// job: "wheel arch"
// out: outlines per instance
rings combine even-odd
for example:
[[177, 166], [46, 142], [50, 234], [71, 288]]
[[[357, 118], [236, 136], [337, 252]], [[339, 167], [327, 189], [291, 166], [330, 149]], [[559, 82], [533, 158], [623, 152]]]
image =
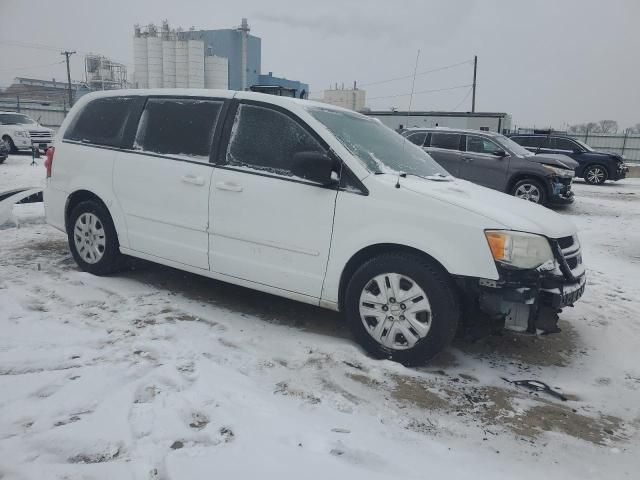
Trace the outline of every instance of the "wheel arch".
[[338, 309], [344, 312], [344, 307], [345, 293], [350, 279], [359, 267], [372, 258], [381, 254], [393, 252], [402, 252], [415, 254], [427, 260], [443, 273], [450, 277], [448, 270], [437, 260], [432, 256], [425, 252], [419, 249], [405, 245], [394, 243], [378, 243], [362, 248], [350, 257], [342, 271], [340, 276], [338, 292]]
[[509, 180], [506, 193], [513, 196], [512, 191], [514, 187], [518, 182], [522, 180], [529, 179], [534, 180], [541, 184], [544, 190], [545, 195], [549, 198], [550, 192], [547, 183], [544, 178], [539, 175], [530, 173], [517, 173]]
[[105, 202], [96, 194], [88, 190], [76, 190], [68, 196], [65, 205], [64, 216], [65, 226], [65, 230], [69, 230], [69, 218], [72, 211], [78, 204], [84, 201], [92, 200], [95, 201], [105, 208], [113, 220], [113, 216]]

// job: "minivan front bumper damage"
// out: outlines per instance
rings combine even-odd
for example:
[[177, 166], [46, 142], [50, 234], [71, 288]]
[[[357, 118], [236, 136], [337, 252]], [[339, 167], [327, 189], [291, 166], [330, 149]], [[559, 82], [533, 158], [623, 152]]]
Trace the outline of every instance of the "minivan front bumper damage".
[[555, 260], [538, 268], [526, 270], [510, 268], [498, 265], [499, 280], [465, 278], [462, 282], [465, 301], [474, 307], [471, 311], [481, 312], [491, 320], [500, 322], [505, 329], [529, 333], [555, 333], [561, 331], [558, 327], [558, 315], [563, 308], [572, 306], [583, 295], [586, 284], [586, 275], [582, 267], [579, 246], [563, 248], [554, 240], [553, 245]]

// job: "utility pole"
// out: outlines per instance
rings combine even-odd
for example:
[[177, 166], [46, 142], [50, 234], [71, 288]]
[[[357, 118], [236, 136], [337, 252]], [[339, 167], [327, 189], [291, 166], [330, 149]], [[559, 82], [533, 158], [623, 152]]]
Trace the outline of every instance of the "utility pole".
[[72, 91], [71, 80], [70, 69], [70, 65], [69, 60], [70, 56], [76, 53], [76, 51], [63, 51], [60, 55], [64, 55], [66, 59], [66, 63], [68, 80], [68, 87], [69, 105], [72, 106], [73, 102]]
[[474, 68], [473, 75], [472, 96], [472, 112], [475, 112], [476, 94], [476, 89], [477, 67], [477, 63], [478, 57], [476, 56], [478, 55], [474, 56]]

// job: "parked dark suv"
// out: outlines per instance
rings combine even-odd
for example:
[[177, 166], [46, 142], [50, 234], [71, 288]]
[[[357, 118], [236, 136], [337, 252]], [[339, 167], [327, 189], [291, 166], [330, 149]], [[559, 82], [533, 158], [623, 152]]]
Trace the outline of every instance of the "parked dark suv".
[[573, 202], [572, 181], [577, 163], [563, 155], [535, 155], [503, 135], [489, 131], [461, 130], [441, 127], [410, 129], [402, 133], [410, 142], [422, 147], [453, 176], [463, 179], [540, 204], [567, 204]]
[[625, 178], [628, 169], [620, 155], [596, 151], [584, 143], [567, 136], [542, 134], [519, 134], [510, 136], [510, 138], [530, 151], [537, 154], [563, 154], [570, 157], [578, 163], [575, 171], [576, 177], [582, 177], [587, 183], [596, 185], [602, 184], [607, 180], [619, 180]]

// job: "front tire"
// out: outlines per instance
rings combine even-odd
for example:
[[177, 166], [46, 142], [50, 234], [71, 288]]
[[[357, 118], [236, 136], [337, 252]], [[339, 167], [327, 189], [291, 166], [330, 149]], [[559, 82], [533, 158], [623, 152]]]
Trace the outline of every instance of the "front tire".
[[18, 153], [18, 151], [14, 143], [11, 138], [7, 135], [5, 135], [2, 139], [2, 140], [6, 145], [9, 149], [9, 153], [13, 154]]
[[97, 275], [106, 275], [114, 272], [122, 267], [123, 257], [119, 250], [119, 244], [116, 231], [109, 213], [103, 205], [93, 200], [88, 200], [80, 203], [74, 207], [70, 215], [67, 230], [69, 246], [73, 257], [80, 268], [85, 271]]
[[605, 183], [608, 178], [608, 174], [607, 170], [604, 166], [600, 165], [591, 165], [585, 169], [583, 177], [585, 181], [589, 184], [594, 185], [600, 185]]
[[530, 178], [525, 178], [515, 183], [510, 193], [517, 198], [530, 201], [534, 203], [544, 205], [546, 201], [546, 192], [544, 186], [537, 180]]
[[459, 299], [449, 277], [433, 262], [415, 254], [400, 252], [391, 252], [374, 257], [357, 269], [348, 284], [345, 294], [345, 313], [352, 332], [361, 345], [374, 357], [390, 359], [408, 365], [423, 364], [445, 348], [455, 336], [460, 315]]

